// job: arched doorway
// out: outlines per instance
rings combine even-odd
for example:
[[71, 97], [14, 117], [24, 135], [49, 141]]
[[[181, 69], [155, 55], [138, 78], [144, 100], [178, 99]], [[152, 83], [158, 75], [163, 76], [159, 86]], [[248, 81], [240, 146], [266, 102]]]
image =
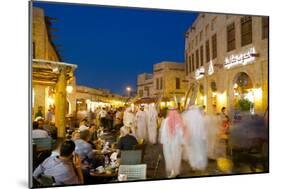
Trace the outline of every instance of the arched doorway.
[[200, 84], [199, 86], [198, 95], [196, 100], [196, 104], [200, 106], [206, 105], [205, 102], [204, 88], [203, 84]]
[[215, 80], [211, 81], [210, 86], [212, 95], [211, 93], [211, 104], [216, 106], [217, 104], [217, 85], [215, 81], [213, 81]]
[[247, 73], [243, 72], [240, 72], [235, 75], [233, 82], [234, 106], [235, 109], [244, 112], [249, 112], [254, 113], [254, 99], [253, 84], [252, 80]]

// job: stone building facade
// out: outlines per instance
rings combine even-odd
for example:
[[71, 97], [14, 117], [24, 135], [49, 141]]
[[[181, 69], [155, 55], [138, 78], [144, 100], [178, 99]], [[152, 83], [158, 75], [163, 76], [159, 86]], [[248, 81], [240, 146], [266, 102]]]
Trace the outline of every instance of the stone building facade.
[[269, 65], [268, 54], [268, 17], [232, 15], [212, 14], [201, 13], [186, 33], [185, 68], [186, 79], [188, 80], [188, 88], [197, 83], [199, 88], [196, 100], [196, 104], [201, 105], [206, 105], [207, 112], [211, 112], [213, 105], [217, 105], [217, 112], [224, 106], [232, 116], [237, 109], [237, 104], [242, 99], [246, 99], [252, 102], [251, 110], [259, 114], [263, 114], [267, 111], [268, 105], [268, 69]]
[[153, 74], [143, 73], [144, 74], [139, 74], [138, 77], [137, 81], [138, 85], [137, 83], [138, 87], [137, 85], [138, 91], [138, 96], [142, 98], [145, 97], [151, 97], [153, 94]]
[[93, 111], [98, 107], [110, 106], [111, 105], [117, 107], [123, 107], [128, 99], [128, 97], [124, 97], [117, 94], [114, 94], [107, 90], [103, 89], [99, 89], [83, 86], [77, 86], [76, 91], [76, 95], [77, 111]]
[[65, 118], [67, 114], [72, 114], [75, 109], [75, 93], [73, 93], [76, 85], [74, 73], [77, 66], [72, 64], [63, 63], [55, 45], [52, 41], [51, 34], [51, 24], [49, 18], [45, 16], [44, 10], [33, 6], [32, 13], [32, 52], [31, 50], [32, 59], [32, 120], [39, 107], [42, 107], [43, 118], [44, 116], [45, 118], [48, 111], [51, 107], [55, 107], [55, 124], [58, 128], [58, 137], [65, 137]]
[[155, 98], [168, 99], [165, 101], [168, 101], [181, 103], [186, 91], [185, 72], [185, 65], [181, 63], [164, 61], [153, 65], [153, 74], [148, 74], [146, 73], [138, 75], [138, 81], [137, 86], [138, 90], [138, 97], [141, 98], [146, 97]]

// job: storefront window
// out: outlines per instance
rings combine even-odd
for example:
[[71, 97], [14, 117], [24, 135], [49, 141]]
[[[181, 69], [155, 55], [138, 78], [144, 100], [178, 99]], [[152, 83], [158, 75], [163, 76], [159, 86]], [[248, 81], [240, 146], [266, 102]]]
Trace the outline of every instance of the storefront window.
[[203, 66], [204, 53], [203, 48], [203, 44], [200, 48], [200, 65]]
[[215, 33], [212, 37], [212, 59], [215, 59], [217, 56], [217, 38]]
[[244, 46], [249, 44], [252, 43], [252, 17], [250, 16], [246, 16], [241, 18], [241, 46]]
[[262, 39], [264, 39], [268, 38], [269, 26], [269, 17], [262, 17]]
[[199, 50], [197, 48], [196, 53], [196, 69], [200, 68], [199, 67]]
[[227, 52], [228, 52], [235, 49], [235, 24], [233, 23], [227, 26]]
[[254, 99], [253, 86], [252, 82], [250, 78], [246, 73], [242, 72], [240, 73], [238, 73], [235, 78], [235, 82], [233, 87], [234, 89], [234, 98], [235, 108], [240, 111], [250, 111], [252, 114], [254, 111]]
[[209, 40], [206, 41], [206, 47], [205, 45], [206, 50], [205, 48], [206, 52], [206, 62], [209, 62], [210, 60], [210, 53]]
[[192, 71], [194, 71], [195, 70], [194, 65], [194, 52], [192, 55]]

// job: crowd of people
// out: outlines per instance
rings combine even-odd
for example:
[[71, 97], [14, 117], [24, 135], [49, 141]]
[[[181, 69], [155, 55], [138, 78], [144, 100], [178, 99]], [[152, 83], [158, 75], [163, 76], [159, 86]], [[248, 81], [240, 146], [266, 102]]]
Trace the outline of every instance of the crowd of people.
[[221, 113], [217, 113], [215, 105], [212, 114], [206, 114], [204, 111], [204, 107], [192, 106], [188, 108], [188, 109], [181, 113], [176, 109], [170, 109], [168, 114], [162, 123], [160, 133], [160, 141], [163, 145], [163, 151], [165, 159], [167, 177], [175, 177], [180, 175], [182, 160], [187, 161], [192, 169], [195, 171], [203, 171], [207, 168], [208, 160], [209, 159], [217, 160], [219, 158], [227, 158], [226, 149], [227, 145], [221, 145], [220, 141], [223, 137], [227, 136], [230, 123], [230, 120], [225, 111], [225, 107], [222, 108]]
[[[226, 145], [221, 145], [221, 140], [226, 138], [229, 132], [230, 120], [226, 113], [226, 107], [221, 108], [221, 112], [217, 113], [217, 108], [214, 104], [212, 113], [209, 114], [205, 113], [205, 107], [192, 106], [182, 112], [175, 108], [157, 111], [156, 105], [153, 103], [136, 106], [132, 105], [125, 107], [115, 108], [111, 106], [107, 107], [99, 107], [89, 115], [80, 120], [79, 127], [67, 135], [66, 137], [53, 152], [51, 156], [44, 160], [34, 171], [33, 176], [38, 179], [42, 174], [51, 175], [55, 178], [56, 184], [70, 184], [93, 183], [89, 174], [90, 170], [104, 164], [104, 159], [102, 159], [94, 153], [95, 150], [102, 149], [106, 146], [104, 141], [100, 138], [104, 132], [112, 132], [118, 137], [115, 147], [118, 154], [122, 150], [133, 150], [136, 145], [143, 143], [154, 145], [161, 144], [163, 148], [167, 177], [175, 177], [181, 174], [181, 162], [186, 160], [194, 171], [204, 171], [208, 163], [208, 159], [216, 160], [222, 157], [227, 157], [226, 150]], [[54, 124], [49, 124], [47, 128], [45, 123], [53, 123], [50, 121], [44, 121], [41, 114], [33, 123], [33, 127], [32, 138], [38, 138], [51, 137], [54, 132]]]
[[33, 123], [32, 138], [51, 138], [56, 139], [57, 137], [57, 128], [55, 125], [55, 118], [54, 107], [52, 106], [50, 106], [46, 115], [47, 116], [44, 116], [43, 109], [43, 107], [39, 105], [38, 110], [35, 114]]

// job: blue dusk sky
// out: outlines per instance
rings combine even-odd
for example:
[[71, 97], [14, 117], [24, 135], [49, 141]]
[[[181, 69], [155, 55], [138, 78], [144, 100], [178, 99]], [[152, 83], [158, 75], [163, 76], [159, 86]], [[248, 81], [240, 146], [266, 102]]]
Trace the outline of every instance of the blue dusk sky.
[[53, 40], [55, 44], [61, 46], [61, 51], [62, 61], [68, 63], [77, 64], [78, 68], [75, 72], [77, 84], [97, 88], [105, 88], [115, 93], [124, 94], [126, 86], [130, 86], [136, 91], [137, 74], [147, 72], [151, 73], [153, 68], [153, 64], [163, 61], [167, 61], [184, 62], [184, 48], [185, 44], [184, 34], [196, 18], [198, 14], [193, 12], [187, 12], [166, 10], [146, 9], [97, 6], [90, 5], [70, 4], [42, 2], [34, 2], [32, 6], [43, 8], [46, 16], [57, 18], [59, 20], [53, 22], [52, 27], [58, 29], [52, 33], [58, 37]]

